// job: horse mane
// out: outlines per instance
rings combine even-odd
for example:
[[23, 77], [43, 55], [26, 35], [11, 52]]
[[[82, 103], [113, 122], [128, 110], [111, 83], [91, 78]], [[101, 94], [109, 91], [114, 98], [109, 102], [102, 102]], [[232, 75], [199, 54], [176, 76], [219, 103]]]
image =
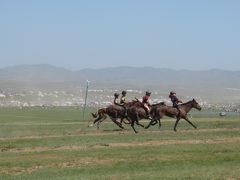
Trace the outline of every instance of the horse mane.
[[191, 104], [193, 100], [191, 100], [189, 101], [178, 105], [188, 105], [190, 102]]

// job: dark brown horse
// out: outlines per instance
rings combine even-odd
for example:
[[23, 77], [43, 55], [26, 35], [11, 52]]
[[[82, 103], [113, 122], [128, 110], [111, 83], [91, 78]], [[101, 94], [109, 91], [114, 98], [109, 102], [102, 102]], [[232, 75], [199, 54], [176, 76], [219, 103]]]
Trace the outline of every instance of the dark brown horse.
[[176, 121], [174, 127], [174, 131], [176, 131], [176, 128], [178, 123], [180, 119], [184, 119], [196, 129], [197, 127], [188, 119], [187, 115], [189, 111], [193, 108], [198, 109], [196, 110], [201, 110], [201, 106], [197, 103], [195, 99], [192, 100], [187, 102], [179, 105], [179, 108], [180, 112], [175, 108], [174, 108], [171, 106], [163, 106], [156, 108], [152, 114], [153, 118], [148, 125], [148, 126], [145, 127], [145, 129], [149, 128], [150, 126], [156, 124], [156, 121], [159, 121], [159, 126], [161, 126], [161, 120], [163, 117], [164, 116], [173, 117], [171, 118], [176, 118]]
[[[141, 124], [140, 125], [139, 120], [143, 119], [147, 119], [147, 115], [146, 111], [143, 107], [141, 102], [139, 102], [135, 104], [128, 109], [127, 114], [128, 115], [127, 118], [128, 118], [135, 133], [138, 133], [135, 128], [134, 125], [135, 123], [140, 126], [143, 127], [145, 126]], [[164, 102], [159, 102], [161, 103], [151, 105], [149, 106], [150, 110], [150, 114], [152, 117], [152, 112], [155, 112], [157, 108], [160, 108], [162, 106], [166, 106]], [[153, 122], [151, 121], [153, 124], [155, 120], [156, 121], [155, 119]]]
[[[125, 108], [123, 106], [117, 105], [109, 105], [109, 106], [99, 109], [96, 113], [92, 113], [92, 116], [97, 119], [95, 119], [92, 125], [94, 125], [96, 122], [99, 130], [99, 126], [102, 121], [103, 121], [109, 116], [112, 121], [122, 129], [124, 129], [123, 125], [122, 127], [122, 123], [124, 119], [125, 117], [126, 119]], [[125, 104], [125, 107], [128, 108], [139, 102], [134, 100]], [[118, 122], [117, 119], [121, 119], [121, 122]], [[124, 120], [124, 123], [129, 124], [129, 122], [125, 122]]]

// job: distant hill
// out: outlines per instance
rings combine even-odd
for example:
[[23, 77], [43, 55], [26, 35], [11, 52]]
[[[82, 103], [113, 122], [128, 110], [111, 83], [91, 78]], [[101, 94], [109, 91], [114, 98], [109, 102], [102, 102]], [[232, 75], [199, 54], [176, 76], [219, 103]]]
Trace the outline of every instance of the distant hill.
[[108, 88], [129, 89], [131, 88], [147, 90], [157, 90], [165, 93], [171, 90], [176, 90], [181, 93], [193, 95], [199, 94], [199, 95], [211, 97], [224, 96], [232, 96], [239, 99], [240, 87], [240, 71], [231, 71], [215, 69], [202, 71], [180, 70], [175, 70], [162, 68], [142, 67], [116, 67], [97, 69], [83, 69], [78, 71], [74, 71], [49, 65], [18, 65], [0, 69], [0, 83], [1, 87], [7, 87], [8, 85], [12, 87], [16, 86], [16, 87], [27, 84], [29, 87], [38, 85], [40, 88], [44, 83], [45, 87], [52, 86], [53, 89], [54, 86], [63, 88], [75, 84], [85, 86], [86, 80], [87, 79], [91, 81], [91, 87], [103, 89]]
[[5, 81], [11, 80], [11, 81], [40, 83], [45, 82], [83, 82], [87, 79], [94, 83], [98, 83], [119, 84], [119, 83], [135, 85], [141, 87], [148, 85], [153, 86], [162, 86], [166, 85], [171, 86], [183, 86], [191, 87], [195, 86], [200, 87], [207, 87], [212, 86], [223, 87], [240, 88], [240, 71], [230, 71], [214, 69], [210, 70], [202, 71], [178, 70], [166, 69], [162, 68], [142, 67], [118, 67], [98, 69], [84, 69], [77, 71], [73, 71], [49, 65], [18, 65], [0, 69], [0, 80]]
[[66, 81], [73, 80], [74, 76], [74, 72], [72, 72], [66, 69], [52, 66], [50, 65], [42, 64], [40, 65], [22, 65], [12, 66], [1, 69], [0, 70], [0, 80], [6, 81], [7, 80], [15, 81], [30, 82], [38, 83], [39, 82], [61, 82]]
[[161, 68], [143, 67], [138, 68], [134, 67], [114, 67], [116, 68], [93, 69], [86, 69], [75, 72], [83, 77], [88, 77], [89, 80], [95, 81], [119, 83], [130, 83], [144, 85], [142, 86], [149, 85], [154, 85], [159, 86], [160, 84], [165, 85], [177, 85], [184, 86], [186, 85], [191, 87], [196, 85], [201, 87], [202, 86], [210, 86], [215, 85], [220, 86], [225, 86], [240, 87], [240, 71], [228, 71], [215, 69], [203, 71], [178, 70], [165, 69]]

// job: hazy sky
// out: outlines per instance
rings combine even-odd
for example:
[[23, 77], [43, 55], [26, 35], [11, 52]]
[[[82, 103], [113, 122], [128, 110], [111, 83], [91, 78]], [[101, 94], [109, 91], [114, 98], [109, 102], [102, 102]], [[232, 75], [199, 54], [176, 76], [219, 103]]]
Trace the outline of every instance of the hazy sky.
[[198, 70], [216, 68], [232, 70], [240, 70], [240, 0], [126, 0], [117, 1], [115, 0], [63, 0], [0, 0], [0, 68], [17, 64], [50, 64], [64, 67], [75, 70], [85, 68], [98, 68], [116, 66], [148, 66], [169, 68], [176, 69], [189, 69]]

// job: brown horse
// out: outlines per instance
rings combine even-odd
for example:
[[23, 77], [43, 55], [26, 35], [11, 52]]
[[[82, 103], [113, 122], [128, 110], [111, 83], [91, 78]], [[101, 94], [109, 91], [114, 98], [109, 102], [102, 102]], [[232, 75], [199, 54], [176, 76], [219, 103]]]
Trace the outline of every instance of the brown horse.
[[159, 121], [159, 126], [161, 126], [161, 121], [160, 121], [163, 117], [164, 116], [173, 117], [171, 118], [176, 118], [176, 121], [174, 127], [174, 131], [176, 131], [176, 128], [178, 123], [180, 119], [184, 119], [196, 129], [197, 127], [188, 119], [187, 115], [189, 111], [193, 108], [194, 108], [200, 111], [201, 110], [201, 106], [197, 103], [195, 99], [192, 100], [187, 102], [179, 105], [179, 108], [180, 112], [175, 108], [174, 108], [171, 106], [163, 106], [156, 108], [154, 112], [152, 112], [153, 119], [150, 122], [145, 128], [146, 129], [150, 127], [152, 125], [156, 124], [156, 121]]
[[[97, 123], [98, 130], [99, 128], [100, 123], [104, 121], [107, 117], [108, 115], [112, 121], [122, 129], [124, 129], [123, 125], [122, 127], [122, 123], [125, 117], [126, 118], [127, 118], [125, 114], [125, 108], [123, 106], [117, 105], [109, 105], [109, 106], [99, 109], [96, 113], [92, 113], [92, 116], [97, 119], [94, 120], [93, 125], [96, 123]], [[138, 102], [134, 100], [125, 104], [125, 107], [128, 108], [137, 103]], [[118, 122], [117, 119], [121, 119], [121, 122]], [[124, 120], [124, 123], [129, 124], [129, 122], [125, 122]]]
[[[141, 124], [140, 125], [139, 120], [143, 119], [147, 119], [147, 115], [146, 111], [143, 107], [141, 102], [139, 102], [129, 108], [127, 112], [128, 117], [127, 117], [131, 123], [131, 127], [132, 127], [135, 133], [138, 133], [135, 128], [134, 125], [135, 123], [140, 126], [143, 127], [145, 126]], [[166, 106], [164, 102], [159, 102], [161, 103], [151, 105], [149, 106], [150, 110], [150, 114], [152, 117], [152, 113], [156, 111], [156, 109], [161, 107], [162, 106]], [[156, 121], [157, 120], [154, 120], [150, 122], [152, 122], [152, 123]]]

